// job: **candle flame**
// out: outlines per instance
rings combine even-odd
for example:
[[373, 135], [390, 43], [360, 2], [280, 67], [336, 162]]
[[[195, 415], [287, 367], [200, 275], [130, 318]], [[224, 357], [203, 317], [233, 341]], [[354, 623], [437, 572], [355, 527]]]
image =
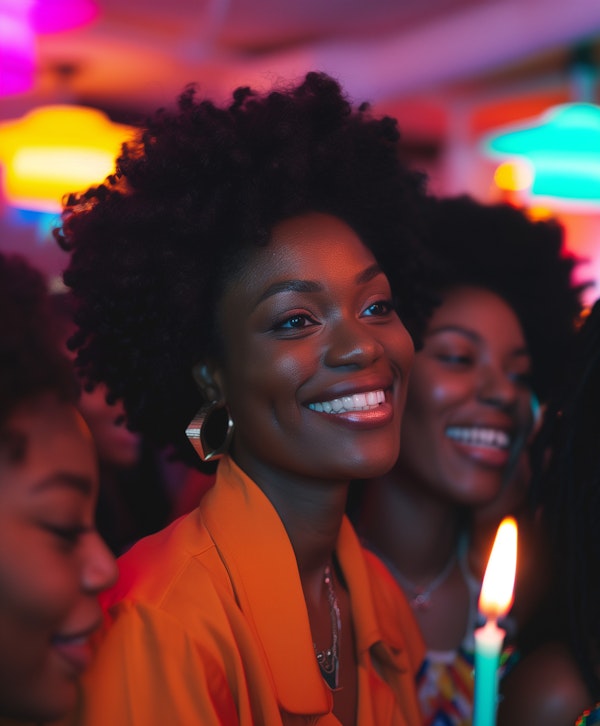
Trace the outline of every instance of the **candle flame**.
[[497, 531], [492, 550], [484, 576], [481, 593], [479, 600], [479, 610], [488, 620], [495, 619], [508, 613], [513, 601], [517, 554], [517, 528], [516, 521], [511, 517], [506, 517], [502, 521]]

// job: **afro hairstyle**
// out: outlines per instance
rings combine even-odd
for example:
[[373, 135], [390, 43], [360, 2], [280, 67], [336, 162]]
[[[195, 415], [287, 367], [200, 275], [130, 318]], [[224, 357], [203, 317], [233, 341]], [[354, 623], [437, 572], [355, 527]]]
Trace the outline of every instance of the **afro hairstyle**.
[[113, 174], [99, 185], [67, 199], [56, 240], [71, 256], [63, 279], [77, 299], [77, 331], [70, 344], [77, 352], [77, 364], [88, 382], [105, 381], [113, 397], [123, 399], [130, 427], [143, 433], [157, 446], [171, 445], [180, 458], [201, 468], [183, 433], [203, 400], [191, 375], [192, 365], [222, 352], [215, 310], [226, 281], [243, 266], [245, 257], [258, 245], [266, 245], [275, 223], [311, 211], [337, 215], [357, 232], [389, 277], [400, 318], [417, 338], [432, 301], [419, 273], [419, 242], [424, 222], [425, 176], [405, 165], [396, 121], [389, 117], [373, 118], [367, 103], [354, 108], [336, 81], [324, 73], [310, 72], [296, 85], [280, 85], [262, 94], [245, 87], [234, 91], [232, 101], [222, 106], [200, 97], [194, 84], [184, 90], [174, 110], [161, 109], [149, 119], [134, 141], [124, 145]]
[[0, 353], [0, 429], [4, 427], [14, 411], [20, 405], [46, 393], [53, 392], [62, 400], [75, 403], [78, 397], [79, 389], [71, 363], [59, 348], [51, 310], [49, 306], [49, 296], [44, 275], [18, 254], [0, 254]]
[[532, 358], [532, 386], [540, 400], [545, 401], [560, 383], [565, 372], [566, 356], [574, 338], [578, 320], [582, 312], [582, 295], [585, 285], [574, 284], [573, 273], [578, 261], [565, 251], [563, 228], [556, 220], [532, 221], [524, 211], [506, 203], [484, 204], [465, 194], [455, 197], [429, 199], [428, 230], [426, 240], [428, 279], [438, 295], [451, 288], [467, 285], [491, 290], [504, 299], [515, 312], [522, 326]]

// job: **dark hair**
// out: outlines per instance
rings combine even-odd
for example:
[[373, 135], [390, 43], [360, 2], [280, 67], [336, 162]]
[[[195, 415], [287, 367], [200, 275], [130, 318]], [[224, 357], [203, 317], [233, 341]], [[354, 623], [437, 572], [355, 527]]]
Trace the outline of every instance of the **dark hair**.
[[373, 119], [366, 104], [354, 110], [335, 80], [322, 73], [309, 73], [300, 84], [259, 95], [248, 88], [237, 88], [230, 106], [219, 107], [209, 100], [198, 100], [194, 85], [181, 94], [176, 111], [158, 110], [136, 140], [124, 146], [113, 177], [67, 202], [57, 239], [72, 256], [64, 280], [78, 298], [77, 362], [89, 381], [105, 381], [114, 396], [124, 400], [130, 427], [143, 431], [156, 445], [173, 444], [188, 462], [197, 465], [183, 431], [203, 400], [191, 376], [192, 365], [221, 351], [214, 312], [225, 281], [244, 264], [245, 255], [256, 245], [267, 245], [272, 227], [281, 220], [310, 211], [331, 213], [345, 220], [357, 232], [385, 270], [396, 293], [398, 312], [415, 336], [427, 312], [429, 298], [421, 286], [415, 241], [420, 233], [424, 178], [401, 163], [398, 126], [392, 118]]
[[484, 204], [466, 195], [429, 200], [429, 228], [426, 247], [429, 255], [431, 282], [438, 292], [462, 285], [483, 287], [496, 293], [512, 307], [520, 321], [532, 356], [532, 387], [540, 399], [546, 400], [563, 377], [567, 355], [575, 334], [577, 321], [582, 311], [581, 293], [587, 286], [575, 284], [571, 276], [578, 261], [564, 250], [563, 228], [556, 220], [532, 221], [524, 211], [504, 203]]
[[598, 530], [600, 512], [600, 299], [585, 319], [571, 352], [570, 367], [560, 394], [550, 404], [536, 442], [536, 475], [533, 482], [535, 501], [541, 508], [544, 531], [548, 535], [555, 588], [550, 616], [553, 630], [567, 640], [579, 664], [583, 676], [595, 700], [600, 700], [600, 681], [597, 668], [600, 657], [600, 624], [597, 616], [600, 611], [600, 541]]
[[70, 361], [60, 351], [57, 344], [49, 304], [49, 298], [44, 276], [21, 256], [0, 254], [0, 429], [4, 426], [16, 408], [22, 403], [48, 392], [54, 392], [63, 400], [75, 403], [79, 390]]

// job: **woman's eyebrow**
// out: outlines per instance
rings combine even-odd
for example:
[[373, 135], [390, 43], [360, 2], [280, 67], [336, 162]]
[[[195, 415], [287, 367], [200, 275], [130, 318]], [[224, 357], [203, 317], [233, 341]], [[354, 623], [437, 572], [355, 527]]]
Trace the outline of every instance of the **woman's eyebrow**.
[[[463, 336], [474, 342], [479, 342], [482, 338], [480, 334], [466, 327], [449, 324], [447, 325], [442, 325], [427, 332], [424, 337], [427, 338], [448, 332], [458, 334]], [[514, 349], [513, 355], [531, 356], [531, 353], [526, 343]]]
[[[261, 294], [257, 301], [257, 305], [266, 299], [277, 294], [287, 292], [295, 292], [308, 293], [319, 292], [323, 290], [323, 286], [319, 282], [311, 280], [293, 279], [289, 279], [272, 284]], [[364, 284], [383, 272], [378, 264], [374, 264], [357, 274], [355, 280], [357, 284]]]
[[449, 332], [458, 334], [468, 338], [475, 342], [479, 341], [481, 337], [478, 333], [460, 325], [446, 324], [448, 325], [441, 325], [428, 331], [425, 336], [427, 338]]
[[291, 279], [275, 283], [271, 285], [261, 294], [256, 303], [257, 305], [266, 299], [274, 295], [285, 292], [307, 292], [309, 293], [321, 291], [323, 288], [321, 284], [315, 281], [296, 279]]
[[379, 275], [384, 273], [379, 264], [375, 263], [358, 274], [355, 279], [357, 284], [365, 284]]

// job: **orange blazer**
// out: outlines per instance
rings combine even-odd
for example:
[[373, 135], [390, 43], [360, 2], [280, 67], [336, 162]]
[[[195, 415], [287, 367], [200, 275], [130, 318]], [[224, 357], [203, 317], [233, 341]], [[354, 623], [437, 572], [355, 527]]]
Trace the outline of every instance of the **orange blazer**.
[[[144, 539], [119, 559], [120, 580], [106, 599], [107, 619], [93, 666], [85, 678], [80, 710], [74, 722], [82, 726], [158, 726], [229, 725], [259, 726], [340, 725], [332, 710], [332, 696], [317, 667], [306, 607], [293, 549], [276, 511], [257, 485], [229, 457], [220, 461], [215, 485], [205, 494], [198, 508], [160, 532]], [[424, 646], [407, 600], [377, 557], [362, 548], [348, 519], [343, 521], [336, 552], [350, 595], [358, 654], [358, 726], [420, 726], [421, 722], [414, 678], [424, 656]]]

